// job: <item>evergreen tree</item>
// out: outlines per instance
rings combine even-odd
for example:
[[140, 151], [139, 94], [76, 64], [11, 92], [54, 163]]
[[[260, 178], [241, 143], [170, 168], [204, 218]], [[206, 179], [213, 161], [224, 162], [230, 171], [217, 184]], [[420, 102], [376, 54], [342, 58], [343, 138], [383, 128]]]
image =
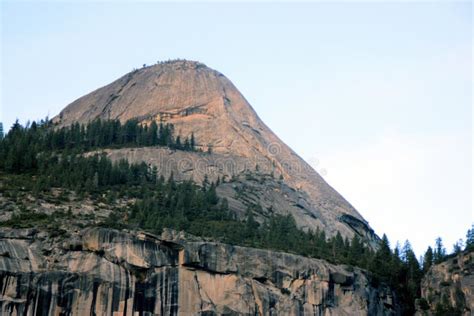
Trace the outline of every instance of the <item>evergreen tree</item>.
[[452, 253], [456, 255], [460, 254], [462, 252], [464, 245], [462, 244], [464, 244], [462, 239], [458, 239], [460, 240], [457, 240], [455, 244], [453, 246], [453, 251]]
[[471, 229], [468, 230], [466, 236], [465, 249], [469, 251], [474, 250], [474, 224], [472, 224]]
[[173, 147], [177, 149], [182, 149], [181, 140], [180, 136], [177, 136], [176, 138], [175, 145]]
[[202, 182], [202, 186], [203, 190], [207, 188], [209, 185], [209, 180], [207, 174], [206, 175], [205, 173], [204, 178]]
[[244, 238], [252, 239], [253, 238], [257, 235], [257, 231], [259, 226], [258, 222], [256, 222], [254, 218], [253, 211], [249, 208], [248, 207], [246, 214], [246, 218], [244, 230]]
[[423, 258], [423, 272], [426, 273], [432, 265], [433, 263], [434, 258], [433, 255], [433, 251], [431, 247], [432, 246], [429, 246], [426, 251]]
[[435, 249], [433, 257], [434, 257], [434, 263], [436, 264], [440, 263], [445, 260], [446, 254], [446, 250], [443, 245], [441, 237], [438, 237], [435, 242]]
[[149, 129], [150, 139], [150, 145], [154, 146], [157, 145], [158, 145], [158, 126], [155, 121], [152, 121], [152, 122]]
[[187, 138], [186, 138], [182, 149], [186, 151], [188, 151], [192, 149], [190, 145], [189, 139]]
[[195, 144], [196, 146], [195, 141], [195, 137], [193, 132], [191, 135], [190, 146], [191, 150], [195, 150]]
[[333, 261], [336, 262], [342, 262], [344, 259], [344, 249], [345, 245], [342, 236], [338, 230], [336, 236], [331, 240], [332, 248]]
[[384, 234], [381, 240], [379, 248], [372, 260], [370, 267], [373, 272], [384, 282], [389, 282], [390, 278], [390, 270], [389, 270], [391, 262], [392, 257], [388, 237]]

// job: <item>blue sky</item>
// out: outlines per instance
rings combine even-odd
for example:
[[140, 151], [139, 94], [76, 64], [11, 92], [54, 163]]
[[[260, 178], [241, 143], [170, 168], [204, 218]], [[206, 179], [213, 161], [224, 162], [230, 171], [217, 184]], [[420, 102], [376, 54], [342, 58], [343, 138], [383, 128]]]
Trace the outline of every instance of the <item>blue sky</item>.
[[234, 82], [265, 122], [287, 143], [309, 162], [364, 215], [378, 234], [387, 233], [392, 243], [409, 239], [419, 254], [440, 235], [449, 249], [458, 238], [463, 238], [473, 219], [472, 202], [472, 12], [471, 2], [415, 2], [395, 3], [375, 2], [305, 3], [175, 4], [153, 3], [55, 2], [43, 3], [2, 1], [1, 6], [1, 94], [0, 119], [8, 128], [17, 117], [22, 121], [56, 115], [64, 106], [81, 96], [108, 83], [134, 68], [161, 60], [183, 58], [201, 61], [223, 73]]

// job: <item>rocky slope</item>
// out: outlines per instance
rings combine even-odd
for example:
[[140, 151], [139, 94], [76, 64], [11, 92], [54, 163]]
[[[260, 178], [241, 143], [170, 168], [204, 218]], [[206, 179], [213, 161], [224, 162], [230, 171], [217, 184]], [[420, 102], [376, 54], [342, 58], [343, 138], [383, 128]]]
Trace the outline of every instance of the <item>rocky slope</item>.
[[68, 232], [68, 236], [32, 229], [2, 229], [0, 233], [0, 315], [133, 315], [137, 312], [141, 315], [356, 315], [390, 315], [395, 313], [392, 293], [386, 288], [371, 287], [364, 271], [350, 267], [333, 265], [321, 260], [305, 258], [297, 255], [233, 246], [205, 241], [167, 230], [160, 236], [101, 228], [92, 228]]
[[[272, 175], [277, 179], [281, 178], [286, 187], [295, 194], [291, 197], [283, 199], [272, 208], [278, 213], [290, 213], [296, 218], [299, 226], [304, 229], [324, 229], [329, 237], [339, 232], [344, 236], [350, 238], [357, 232], [370, 243], [374, 243], [377, 238], [362, 216], [341, 196], [323, 180], [321, 176], [276, 136], [259, 118], [248, 102], [228, 79], [220, 73], [198, 62], [182, 61], [174, 61], [143, 68], [132, 72], [106, 86], [78, 99], [66, 107], [54, 120], [60, 127], [76, 122], [84, 123], [98, 118], [126, 120], [136, 118], [141, 122], [162, 121], [174, 124], [176, 134], [188, 138], [193, 132], [198, 144], [204, 151], [212, 148], [212, 154], [173, 152], [160, 149], [123, 149], [106, 151], [112, 159], [123, 157], [133, 161], [141, 161], [160, 166], [163, 173], [168, 174], [173, 171], [174, 175], [183, 178], [192, 178], [198, 181], [207, 173], [211, 180], [216, 180], [218, 176], [223, 177], [241, 176], [245, 171], [254, 172], [257, 168], [262, 174]], [[275, 194], [268, 190], [261, 190], [260, 198], [264, 200], [272, 200]], [[246, 210], [236, 208], [237, 213]], [[246, 204], [241, 199], [239, 204]]]
[[417, 315], [432, 315], [436, 314], [440, 315], [444, 314], [449, 315], [463, 315], [468, 316], [473, 315], [474, 311], [474, 251], [468, 252], [466, 251], [462, 253], [430, 268], [430, 269], [423, 279], [421, 284], [422, 296], [423, 300], [419, 302]]

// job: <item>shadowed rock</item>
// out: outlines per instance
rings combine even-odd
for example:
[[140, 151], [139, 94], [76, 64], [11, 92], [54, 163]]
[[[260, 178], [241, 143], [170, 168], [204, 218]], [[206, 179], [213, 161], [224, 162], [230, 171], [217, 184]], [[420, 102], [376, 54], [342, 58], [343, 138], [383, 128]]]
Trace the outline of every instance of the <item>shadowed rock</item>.
[[[330, 264], [322, 260], [307, 258], [291, 254], [201, 241], [193, 237], [167, 230], [161, 237], [143, 233], [122, 232], [103, 228], [94, 228], [77, 232], [71, 237], [80, 240], [81, 250], [71, 251], [62, 240], [46, 237], [43, 241], [35, 240], [15, 239], [14, 235], [0, 239], [0, 252], [9, 254], [0, 256], [0, 315], [133, 315], [137, 312], [141, 315], [355, 315], [393, 315], [397, 310], [391, 291], [383, 287], [375, 288], [370, 286], [367, 275], [363, 270]], [[51, 246], [58, 251], [46, 255], [42, 250]]]

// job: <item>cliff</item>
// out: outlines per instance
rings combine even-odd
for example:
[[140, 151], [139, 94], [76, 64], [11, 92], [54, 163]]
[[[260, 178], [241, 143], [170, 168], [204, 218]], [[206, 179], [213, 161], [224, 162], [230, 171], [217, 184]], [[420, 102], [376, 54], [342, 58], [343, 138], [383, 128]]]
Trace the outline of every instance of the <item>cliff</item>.
[[4, 229], [0, 233], [0, 315], [133, 315], [137, 312], [141, 315], [374, 315], [391, 315], [396, 313], [393, 295], [386, 287], [371, 287], [365, 271], [356, 268], [334, 265], [321, 260], [307, 258], [291, 254], [221, 244], [198, 239], [168, 230], [160, 236], [137, 232], [120, 231], [103, 228], [92, 228], [70, 232], [66, 236], [54, 231], [41, 231], [34, 229]]
[[422, 280], [421, 287], [422, 300], [418, 302], [417, 310], [417, 315], [463, 315], [468, 316], [473, 315], [474, 311], [474, 251], [466, 251], [456, 256], [450, 258], [439, 264], [432, 266]]

